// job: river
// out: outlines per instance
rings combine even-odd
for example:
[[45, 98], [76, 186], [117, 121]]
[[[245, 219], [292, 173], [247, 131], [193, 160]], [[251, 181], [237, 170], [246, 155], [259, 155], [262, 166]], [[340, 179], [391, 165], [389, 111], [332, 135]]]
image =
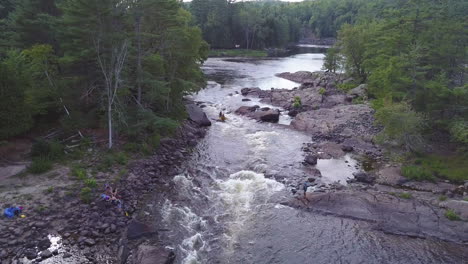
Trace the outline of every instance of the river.
[[[228, 120], [223, 123], [214, 121], [206, 136], [198, 145], [191, 159], [186, 164], [187, 170], [173, 179], [179, 191], [159, 205], [162, 221], [169, 231], [162, 234], [162, 239], [171, 242], [177, 256], [176, 263], [293, 263], [460, 263], [461, 257], [460, 247], [446, 242], [386, 234], [373, 230], [371, 223], [299, 210], [281, 204], [291, 198], [292, 183], [307, 177], [307, 172], [302, 163], [304, 157], [301, 148], [304, 143], [311, 142], [311, 137], [289, 128], [290, 118], [283, 112], [279, 124], [261, 123], [232, 113], [241, 105], [252, 105], [269, 106], [255, 100], [244, 102], [238, 92], [243, 87], [258, 87], [262, 89], [281, 88], [293, 89], [298, 84], [276, 77], [275, 73], [300, 70], [315, 71], [321, 68], [324, 55], [320, 53], [303, 53], [284, 58], [247, 60], [228, 58], [211, 58], [204, 64], [203, 69], [209, 80], [207, 87], [191, 97], [196, 101], [203, 102], [204, 110], [210, 119], [215, 119], [220, 111], [225, 112]], [[343, 184], [360, 166], [351, 156], [338, 160], [319, 160], [317, 168], [321, 170], [324, 184], [339, 181]]]

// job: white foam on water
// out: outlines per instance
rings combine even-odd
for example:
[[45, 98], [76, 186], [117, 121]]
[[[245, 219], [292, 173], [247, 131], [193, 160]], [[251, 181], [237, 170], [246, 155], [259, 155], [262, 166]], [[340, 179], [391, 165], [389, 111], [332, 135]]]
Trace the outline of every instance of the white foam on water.
[[219, 194], [225, 207], [225, 210], [229, 215], [228, 225], [229, 233], [225, 234], [228, 247], [232, 249], [233, 245], [237, 242], [238, 235], [245, 229], [245, 225], [248, 219], [256, 212], [255, 208], [265, 204], [274, 193], [283, 189], [284, 185], [271, 179], [265, 178], [264, 174], [258, 173], [251, 171], [244, 170], [230, 175], [229, 179], [225, 180], [219, 180], [218, 183], [221, 190]]
[[198, 252], [205, 249], [205, 243], [202, 238], [202, 236], [200, 233], [196, 233], [196, 234], [188, 238], [184, 239], [182, 243], [179, 247], [186, 257], [182, 260], [182, 264], [197, 264], [202, 263], [199, 256]]
[[180, 250], [183, 254], [185, 256], [182, 262], [184, 264], [195, 264], [200, 263], [199, 251], [207, 249], [205, 243], [203, 239], [202, 233], [206, 228], [206, 221], [192, 211], [189, 207], [185, 206], [181, 207], [174, 205], [168, 200], [166, 200], [162, 208], [162, 212], [163, 220], [167, 223], [177, 222], [181, 226], [185, 229], [189, 237], [183, 240], [179, 247]]

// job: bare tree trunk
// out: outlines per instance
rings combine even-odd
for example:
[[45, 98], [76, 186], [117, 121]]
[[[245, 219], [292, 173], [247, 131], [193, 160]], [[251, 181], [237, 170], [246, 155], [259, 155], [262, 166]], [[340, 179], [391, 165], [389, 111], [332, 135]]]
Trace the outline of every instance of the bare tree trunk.
[[247, 27], [246, 32], [246, 48], [248, 51], [249, 47], [249, 31]]
[[110, 61], [105, 61], [101, 56], [100, 38], [95, 42], [98, 59], [99, 64], [105, 80], [105, 85], [107, 101], [108, 129], [108, 147], [110, 150], [113, 146], [113, 123], [112, 119], [113, 107], [117, 94], [118, 89], [121, 87], [121, 75], [125, 62], [127, 54], [127, 40], [125, 40], [121, 43], [121, 47], [114, 47], [117, 45], [113, 45], [110, 47], [111, 51], [110, 58], [107, 59]]
[[139, 14], [136, 19], [136, 23], [137, 43], [137, 100], [139, 105], [141, 105], [142, 99], [142, 89], [141, 85], [142, 81], [142, 59], [141, 38], [141, 15]]
[[113, 136], [112, 138], [113, 133], [112, 128], [113, 128], [112, 121], [112, 105], [110, 101], [108, 103], [108, 108], [107, 112], [108, 116], [108, 147], [110, 150], [113, 146]]

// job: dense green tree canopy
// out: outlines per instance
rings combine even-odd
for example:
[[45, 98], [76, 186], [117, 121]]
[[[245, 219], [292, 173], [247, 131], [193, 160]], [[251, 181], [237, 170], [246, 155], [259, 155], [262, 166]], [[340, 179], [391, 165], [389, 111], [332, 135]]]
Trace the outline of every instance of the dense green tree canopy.
[[81, 127], [108, 127], [110, 140], [117, 133], [129, 134], [136, 132], [153, 138], [153, 133], [160, 133], [161, 125], [148, 127], [140, 124], [172, 124], [168, 118], [176, 120], [184, 116], [182, 97], [189, 92], [197, 91], [205, 81], [198, 65], [206, 59], [208, 46], [203, 40], [199, 29], [193, 26], [191, 15], [181, 7], [181, 3], [175, 0], [79, 0], [21, 0], [1, 2], [0, 13], [1, 40], [0, 45], [1, 100], [0, 119], [0, 139], [26, 132], [41, 120], [47, 120], [51, 123], [61, 121], [65, 128], [74, 129]]

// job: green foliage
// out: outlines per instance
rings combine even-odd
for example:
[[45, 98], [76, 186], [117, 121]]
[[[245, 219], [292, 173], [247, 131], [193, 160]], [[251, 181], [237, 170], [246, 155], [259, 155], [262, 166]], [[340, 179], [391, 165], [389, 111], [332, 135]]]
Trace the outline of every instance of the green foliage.
[[440, 178], [447, 179], [454, 182], [463, 182], [464, 180], [468, 180], [468, 173], [467, 154], [461, 153], [457, 155], [442, 156], [436, 155], [429, 155], [421, 156], [414, 160], [414, 163], [418, 164], [418, 166], [422, 166], [425, 170], [429, 171], [433, 174]]
[[293, 103], [293, 107], [296, 108], [296, 109], [301, 107], [302, 106], [302, 102], [300, 97], [299, 96], [295, 96], [294, 99]]
[[411, 193], [405, 192], [401, 192], [403, 193], [399, 193], [398, 196], [399, 197], [403, 199], [411, 199], [412, 197]]
[[82, 180], [83, 181], [87, 178], [87, 174], [85, 169], [82, 167], [78, 165], [74, 165], [73, 167], [72, 165], [71, 172], [72, 176], [76, 177], [78, 180]]
[[420, 166], [406, 165], [408, 166], [404, 166], [401, 168], [401, 172], [403, 176], [409, 179], [420, 181], [424, 181], [425, 180], [429, 181], [433, 181], [436, 179], [435, 178], [431, 172], [425, 168]]
[[425, 121], [424, 116], [412, 110], [410, 105], [404, 102], [400, 103], [393, 103], [387, 104], [377, 110], [375, 115], [377, 123], [385, 127], [379, 135], [378, 139], [380, 142], [393, 141], [400, 145], [405, 146], [408, 150], [415, 151], [419, 151], [423, 148], [424, 144], [421, 134]]
[[349, 91], [352, 89], [357, 87], [358, 85], [358, 84], [351, 82], [347, 82], [349, 83], [342, 83], [337, 85], [338, 89], [339, 89], [347, 93]]
[[362, 97], [356, 97], [358, 98], [353, 98], [352, 103], [355, 104], [362, 104], [366, 102], [366, 100]]
[[118, 164], [119, 165], [126, 165], [128, 162], [128, 157], [126, 153], [124, 152], [110, 152], [105, 155], [101, 161], [100, 166], [100, 170], [108, 170], [114, 166]]
[[468, 144], [468, 121], [460, 120], [455, 120], [457, 121], [453, 121], [450, 127], [450, 133], [454, 141], [459, 143]]
[[56, 141], [47, 141], [40, 139], [33, 143], [31, 150], [31, 155], [34, 157], [39, 157], [46, 158], [52, 160], [58, 160], [62, 158], [65, 154], [63, 145]]
[[461, 219], [459, 215], [454, 211], [451, 209], [447, 209], [445, 213], [445, 217], [451, 221], [460, 221]]
[[41, 174], [46, 172], [52, 169], [53, 164], [52, 163], [49, 159], [41, 157], [33, 159], [33, 160], [31, 164], [28, 168], [28, 170], [30, 173], [37, 174]]
[[440, 195], [442, 196], [439, 196], [438, 200], [441, 201], [446, 201], [447, 199], [448, 198], [444, 195]]
[[337, 47], [333, 47], [328, 49], [326, 55], [324, 59], [324, 65], [323, 63], [322, 69], [327, 71], [335, 73], [336, 71], [340, 69], [341, 59], [338, 48]]
[[118, 152], [114, 154], [113, 153], [113, 158], [118, 164], [122, 165], [126, 165], [128, 162], [128, 156], [123, 152]]
[[85, 203], [90, 203], [92, 200], [92, 189], [89, 187], [83, 187], [80, 192], [80, 196], [81, 200]]
[[54, 186], [49, 186], [48, 188], [44, 190], [44, 193], [50, 194], [54, 192]]
[[325, 87], [324, 89], [323, 87], [319, 89], [319, 93], [320, 95], [324, 95], [326, 92]]
[[236, 49], [229, 49], [231, 50], [225, 49], [214, 49], [210, 50], [209, 55], [211, 57], [267, 57], [267, 52], [262, 50], [256, 50]]
[[87, 178], [89, 179], [85, 179], [84, 182], [87, 188], [88, 187], [92, 189], [96, 188], [97, 186], [97, 184], [96, 179], [92, 178]]

